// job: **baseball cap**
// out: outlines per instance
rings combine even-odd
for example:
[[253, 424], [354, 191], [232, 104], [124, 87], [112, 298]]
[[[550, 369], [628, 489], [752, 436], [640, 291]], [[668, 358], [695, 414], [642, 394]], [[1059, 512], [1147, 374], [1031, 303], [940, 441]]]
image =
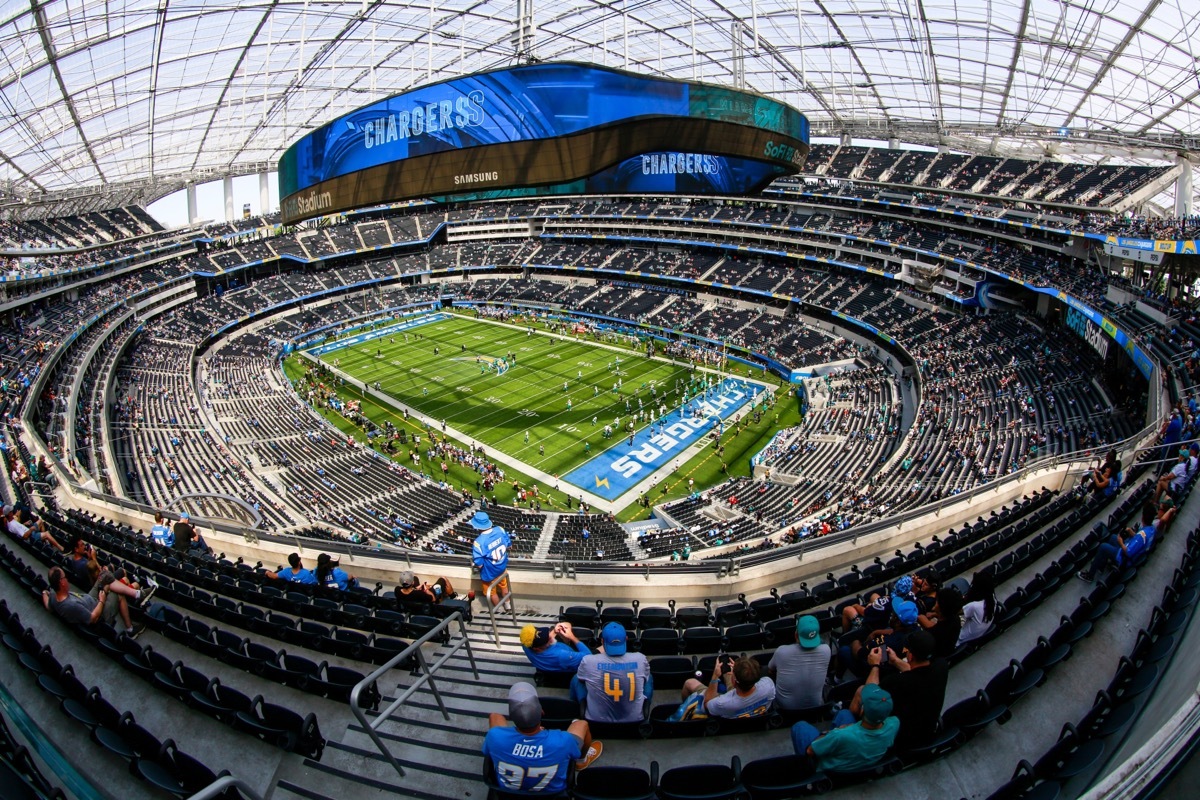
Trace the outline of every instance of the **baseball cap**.
[[602, 630], [602, 642], [605, 653], [611, 656], [620, 656], [625, 654], [627, 650], [627, 634], [623, 624], [616, 622], [609, 622]]
[[2, 509], [2, 513], [6, 515], [13, 513], [14, 509], [11, 504], [5, 504]]
[[862, 689], [860, 698], [864, 720], [872, 724], [880, 724], [892, 714], [893, 704], [891, 695], [876, 684], [865, 684]]
[[477, 530], [485, 530], [490, 529], [493, 525], [487, 513], [482, 511], [477, 511], [470, 520], [470, 525]]
[[895, 588], [895, 594], [903, 596], [912, 594], [913, 590], [913, 582], [911, 576], [906, 575], [901, 577], [896, 581]]
[[183, 512], [180, 516], [181, 521], [182, 520], [189, 520], [191, 515], [187, 512]]
[[919, 612], [916, 605], [911, 601], [898, 598], [893, 598], [892, 610], [903, 625], [911, 625], [916, 624]]
[[533, 649], [541, 648], [548, 644], [550, 640], [550, 628], [544, 626], [540, 627], [531, 625], [525, 625], [520, 634], [520, 641], [523, 646]]
[[526, 682], [518, 682], [511, 686], [508, 695], [509, 718], [519, 730], [529, 730], [539, 727], [542, 715], [541, 704], [534, 686]]
[[909, 652], [912, 657], [919, 661], [925, 661], [930, 659], [934, 652], [936, 646], [936, 642], [933, 635], [927, 631], [922, 630], [913, 633], [907, 639], [905, 643], [905, 647]]
[[821, 642], [819, 632], [819, 622], [813, 615], [803, 615], [797, 619], [796, 627], [797, 639], [801, 647], [805, 649], [809, 649], [817, 647]]
[[416, 576], [412, 571], [406, 570], [400, 572], [398, 577], [399, 583], [402, 588], [408, 588], [416, 585]]

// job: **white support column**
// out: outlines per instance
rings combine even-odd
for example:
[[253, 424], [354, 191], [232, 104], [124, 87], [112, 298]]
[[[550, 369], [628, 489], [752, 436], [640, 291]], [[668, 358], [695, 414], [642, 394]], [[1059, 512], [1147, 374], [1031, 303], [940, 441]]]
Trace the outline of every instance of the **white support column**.
[[1175, 185], [1175, 207], [1174, 212], [1177, 217], [1190, 216], [1193, 212], [1193, 194], [1194, 190], [1193, 179], [1194, 166], [1183, 154], [1177, 157], [1177, 162], [1182, 168]]
[[260, 210], [259, 214], [264, 215], [270, 211], [270, 194], [269, 189], [268, 174], [264, 172], [259, 174]]
[[187, 214], [189, 223], [194, 223], [198, 221], [197, 192], [196, 184], [190, 181], [186, 186]]
[[225, 211], [225, 221], [230, 222], [235, 220], [234, 211], [234, 204], [232, 184], [232, 177], [227, 177], [223, 179], [223, 187]]

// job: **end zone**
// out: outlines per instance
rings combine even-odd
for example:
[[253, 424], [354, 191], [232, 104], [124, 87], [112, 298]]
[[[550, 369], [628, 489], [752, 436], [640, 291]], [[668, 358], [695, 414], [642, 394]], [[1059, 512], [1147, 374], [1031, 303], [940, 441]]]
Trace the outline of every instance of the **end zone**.
[[662, 420], [647, 426], [635, 434], [631, 446], [628, 436], [621, 437], [616, 443], [563, 477], [567, 483], [611, 501], [618, 498], [679, 456], [708, 433], [751, 403], [761, 393], [770, 389], [765, 385], [741, 379], [726, 379], [705, 398], [675, 409]]

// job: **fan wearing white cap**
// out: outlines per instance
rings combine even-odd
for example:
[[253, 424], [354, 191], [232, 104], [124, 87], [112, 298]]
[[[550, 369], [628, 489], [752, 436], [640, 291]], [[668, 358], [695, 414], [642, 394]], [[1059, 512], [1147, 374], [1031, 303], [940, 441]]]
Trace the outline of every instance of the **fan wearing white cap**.
[[475, 530], [480, 531], [473, 545], [472, 558], [474, 565], [479, 568], [483, 595], [488, 598], [493, 606], [497, 605], [503, 597], [509, 593], [509, 582], [506, 575], [508, 567], [508, 549], [511, 545], [511, 537], [502, 527], [493, 524], [486, 512], [478, 510], [471, 519], [470, 524]]
[[580, 770], [588, 768], [603, 752], [602, 742], [592, 740], [588, 722], [575, 719], [565, 731], [544, 729], [541, 725], [542, 709], [535, 687], [525, 682], [517, 682], [510, 688], [508, 696], [509, 718], [494, 712], [489, 715], [489, 729], [483, 742], [482, 753], [499, 789], [510, 791], [539, 792], [554, 796], [565, 790], [571, 762]]

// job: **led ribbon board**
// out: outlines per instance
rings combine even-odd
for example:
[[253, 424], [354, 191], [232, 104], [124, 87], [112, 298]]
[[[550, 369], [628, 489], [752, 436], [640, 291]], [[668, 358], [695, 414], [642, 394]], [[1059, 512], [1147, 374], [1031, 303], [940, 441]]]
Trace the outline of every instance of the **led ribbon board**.
[[704, 84], [643, 76], [598, 66], [572, 63], [547, 63], [497, 70], [427, 85], [363, 107], [322, 126], [291, 146], [278, 164], [283, 222], [412, 198], [461, 199], [567, 193], [633, 193], [744, 194], [761, 188], [779, 176], [797, 173], [809, 153], [809, 125], [804, 115], [787, 105], [757, 94]]

